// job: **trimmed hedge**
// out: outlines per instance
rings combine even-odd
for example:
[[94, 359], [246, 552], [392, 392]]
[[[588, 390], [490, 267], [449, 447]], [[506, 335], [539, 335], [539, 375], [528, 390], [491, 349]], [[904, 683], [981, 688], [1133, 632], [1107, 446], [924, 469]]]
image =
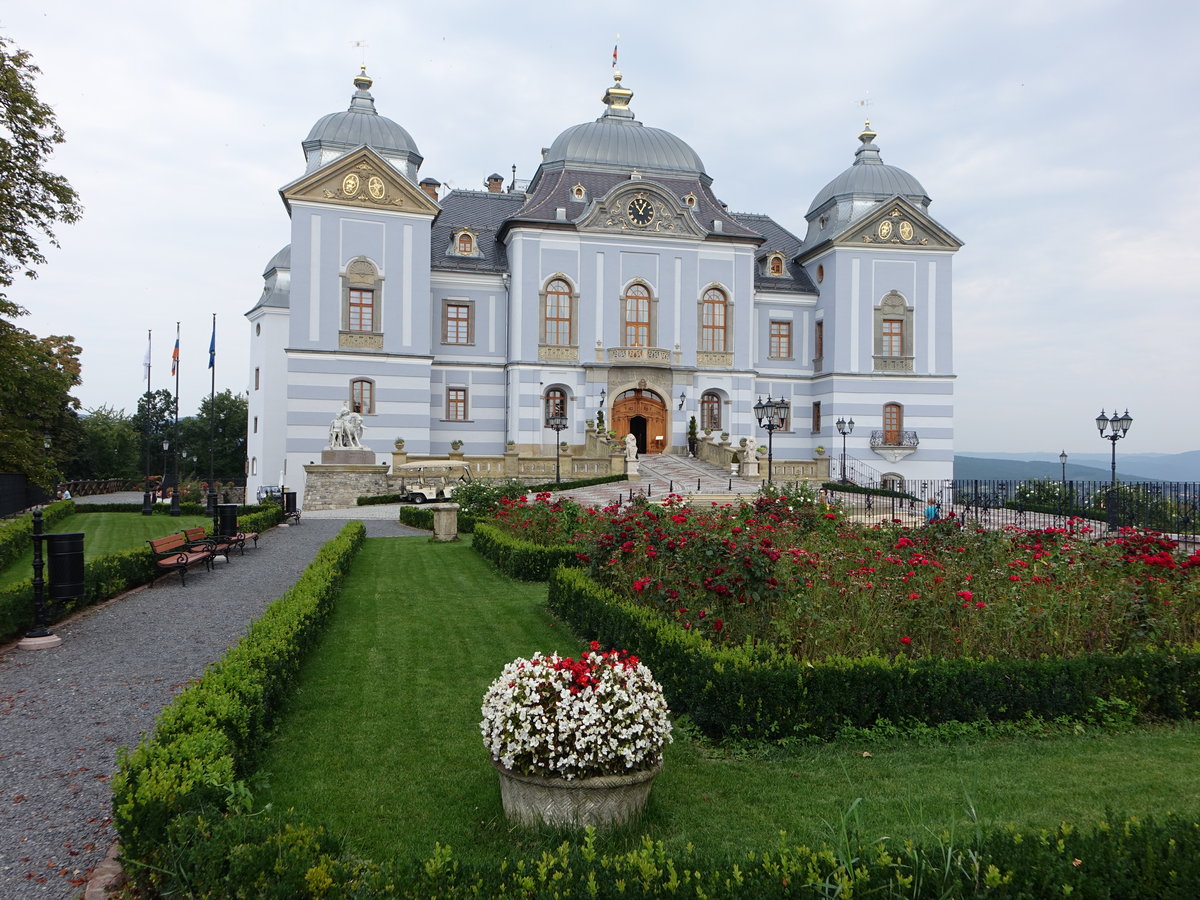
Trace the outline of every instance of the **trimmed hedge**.
[[[32, 534], [33, 517], [32, 512], [8, 521], [0, 529], [0, 569], [5, 568], [22, 555], [29, 547]], [[48, 505], [42, 510], [43, 529], [47, 531], [60, 521], [76, 511], [74, 500], [63, 500]]]
[[548, 606], [583, 637], [634, 651], [653, 669], [675, 714], [688, 714], [705, 734], [716, 739], [731, 737], [772, 740], [798, 738], [833, 739], [844, 725], [867, 729], [883, 719], [936, 725], [943, 722], [1014, 721], [1029, 717], [1094, 721], [1116, 707], [1147, 720], [1191, 719], [1200, 716], [1200, 652], [1149, 652], [1031, 660], [832, 658], [816, 664], [802, 663], [767, 647], [720, 647], [651, 611], [620, 598], [577, 569], [561, 568], [550, 578]]
[[1121, 820], [1111, 815], [1097, 827], [1084, 832], [1065, 824], [1050, 832], [992, 831], [969, 836], [960, 846], [944, 835], [919, 845], [887, 839], [871, 841], [850, 833], [833, 846], [810, 847], [788, 845], [782, 836], [778, 846], [751, 851], [738, 858], [703, 858], [687, 850], [676, 858], [647, 836], [638, 850], [600, 855], [590, 832], [533, 858], [511, 857], [471, 867], [455, 861], [451, 849], [437, 845], [430, 859], [380, 864], [351, 856], [342, 841], [321, 827], [304, 823], [293, 813], [267, 810], [253, 815], [222, 815], [212, 812], [176, 819], [169, 828], [172, 871], [159, 876], [164, 888], [180, 890], [195, 898], [315, 898], [320, 897], [487, 898], [706, 898], [722, 900], [793, 897], [967, 898], [1122, 897], [1193, 898], [1200, 895], [1200, 826], [1195, 819], [1168, 815], [1160, 821]]
[[544, 581], [550, 578], [557, 567], [579, 565], [578, 552], [573, 545], [543, 546], [533, 544], [515, 537], [507, 530], [487, 522], [477, 522], [474, 528], [473, 549], [502, 572], [514, 578], [527, 581]]
[[204, 808], [224, 810], [248, 793], [243, 782], [305, 657], [323, 630], [346, 575], [366, 536], [362, 522], [350, 522], [321, 550], [293, 587], [268, 607], [243, 638], [220, 661], [209, 667], [200, 681], [185, 688], [159, 715], [155, 733], [132, 751], [121, 750], [112, 784], [114, 821], [119, 832], [126, 870], [142, 888], [150, 888], [160, 883], [172, 864], [168, 827], [174, 821], [188, 832], [185, 843], [202, 843], [206, 837], [193, 814]]

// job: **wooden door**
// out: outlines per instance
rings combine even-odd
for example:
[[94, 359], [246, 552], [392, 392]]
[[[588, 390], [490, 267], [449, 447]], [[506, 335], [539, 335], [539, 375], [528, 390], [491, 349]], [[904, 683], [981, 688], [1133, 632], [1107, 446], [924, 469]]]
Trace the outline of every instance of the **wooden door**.
[[630, 433], [634, 434], [638, 441], [639, 454], [650, 455], [663, 453], [669, 441], [669, 424], [665, 402], [655, 393], [641, 388], [621, 393], [613, 404], [611, 418], [613, 428], [621, 438]]

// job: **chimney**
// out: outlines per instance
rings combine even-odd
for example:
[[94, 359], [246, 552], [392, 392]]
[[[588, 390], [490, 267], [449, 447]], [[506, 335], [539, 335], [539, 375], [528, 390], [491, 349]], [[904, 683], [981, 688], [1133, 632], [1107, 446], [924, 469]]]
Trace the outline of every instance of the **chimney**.
[[488, 193], [501, 193], [503, 185], [503, 177], [495, 172], [486, 178], [486, 185]]
[[436, 202], [438, 201], [438, 190], [441, 186], [440, 182], [432, 178], [425, 178], [420, 181], [419, 186], [430, 198]]

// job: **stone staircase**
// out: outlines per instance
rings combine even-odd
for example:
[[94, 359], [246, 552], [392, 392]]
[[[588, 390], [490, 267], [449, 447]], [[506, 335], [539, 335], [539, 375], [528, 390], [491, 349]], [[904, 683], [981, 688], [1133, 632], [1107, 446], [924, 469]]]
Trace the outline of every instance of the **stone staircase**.
[[688, 498], [720, 501], [729, 501], [739, 495], [754, 495], [759, 489], [761, 481], [739, 478], [716, 466], [690, 457], [661, 454], [639, 457], [639, 474], [628, 481], [585, 488], [564, 493], [563, 495], [585, 507], [601, 507], [627, 501], [633, 497], [640, 495], [659, 500], [672, 492]]

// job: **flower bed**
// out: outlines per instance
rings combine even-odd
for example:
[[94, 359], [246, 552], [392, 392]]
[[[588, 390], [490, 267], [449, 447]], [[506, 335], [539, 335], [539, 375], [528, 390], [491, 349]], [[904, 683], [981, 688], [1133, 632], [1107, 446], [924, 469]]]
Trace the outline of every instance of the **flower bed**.
[[926, 528], [861, 528], [844, 523], [837, 512], [807, 499], [764, 498], [753, 504], [696, 509], [632, 505], [587, 516], [540, 501], [506, 508], [497, 523], [515, 535], [539, 543], [571, 533], [570, 541], [596, 581], [622, 597], [653, 610], [719, 644], [769, 644], [798, 659], [813, 661], [838, 656], [1032, 659], [1155, 648], [1188, 647], [1200, 641], [1200, 554], [1185, 555], [1164, 536], [1127, 529], [1114, 539], [1096, 540], [1086, 528], [990, 531], [963, 529], [953, 521]]

